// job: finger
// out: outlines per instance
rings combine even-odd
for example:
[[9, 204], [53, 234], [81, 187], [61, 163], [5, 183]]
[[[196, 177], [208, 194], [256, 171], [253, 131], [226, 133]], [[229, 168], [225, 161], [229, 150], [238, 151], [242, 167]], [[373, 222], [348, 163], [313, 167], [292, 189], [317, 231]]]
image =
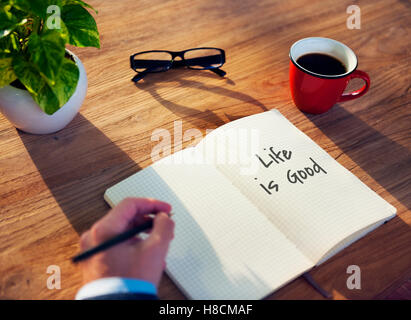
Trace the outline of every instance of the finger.
[[145, 215], [162, 211], [168, 213], [171, 211], [171, 206], [167, 203], [158, 200], [142, 198], [126, 198], [121, 202], [99, 221], [96, 224], [96, 229], [99, 229], [98, 236], [99, 240], [113, 236], [129, 229], [131, 226], [138, 225], [147, 221]]
[[161, 211], [169, 213], [172, 207], [167, 203], [158, 200], [143, 198], [126, 198], [121, 202], [105, 216], [102, 220], [105, 223], [109, 224], [121, 232], [131, 224], [135, 224], [137, 225], [143, 223], [147, 221], [145, 215], [152, 213], [156, 213]]
[[139, 235], [136, 236], [132, 238], [127, 241], [128, 244], [134, 246], [139, 244], [143, 241], [145, 240]]
[[149, 236], [148, 239], [149, 242], [158, 241], [162, 244], [169, 246], [168, 245], [174, 236], [174, 221], [170, 218], [168, 214], [163, 212], [159, 212], [156, 216], [154, 220], [154, 224]]
[[85, 250], [91, 247], [90, 236], [90, 232], [89, 230], [85, 232], [84, 232], [81, 237], [80, 240], [80, 246], [81, 250]]

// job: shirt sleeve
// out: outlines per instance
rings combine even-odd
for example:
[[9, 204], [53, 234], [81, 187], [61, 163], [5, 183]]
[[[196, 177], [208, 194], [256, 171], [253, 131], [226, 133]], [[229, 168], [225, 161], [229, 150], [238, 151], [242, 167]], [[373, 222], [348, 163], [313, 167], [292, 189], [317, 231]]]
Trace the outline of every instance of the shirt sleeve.
[[78, 292], [75, 298], [77, 300], [89, 299], [94, 297], [103, 296], [114, 294], [124, 294], [128, 293], [139, 294], [143, 294], [157, 296], [157, 290], [155, 286], [150, 282], [142, 280], [137, 279], [114, 277], [109, 278], [104, 278], [92, 281], [83, 286]]

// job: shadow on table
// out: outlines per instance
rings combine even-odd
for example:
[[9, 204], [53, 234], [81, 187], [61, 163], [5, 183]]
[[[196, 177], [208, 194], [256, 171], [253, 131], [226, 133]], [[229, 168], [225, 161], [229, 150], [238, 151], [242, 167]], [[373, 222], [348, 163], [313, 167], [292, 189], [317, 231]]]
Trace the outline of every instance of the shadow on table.
[[19, 131], [20, 137], [44, 181], [74, 229], [80, 234], [86, 230], [98, 219], [106, 213], [109, 208], [102, 197], [106, 189], [141, 169], [132, 159], [97, 128], [85, 118], [79, 114], [67, 127], [57, 133], [46, 135], [32, 135]]
[[311, 121], [343, 151], [348, 156], [400, 202], [409, 209], [411, 209], [410, 183], [411, 175], [411, 152], [405, 147], [397, 143], [373, 128], [363, 121], [339, 105], [336, 105], [327, 113], [320, 115], [305, 115]]
[[[246, 94], [225, 88], [223, 84], [235, 86], [235, 82], [226, 77], [222, 78], [208, 71], [198, 71], [187, 69], [174, 69], [164, 73], [157, 73], [149, 74], [141, 81], [136, 83], [136, 87], [147, 92], [163, 106], [180, 117], [190, 122], [197, 128], [208, 128], [209, 124], [219, 127], [227, 122], [214, 112], [208, 109], [201, 111], [197, 109], [179, 104], [169, 100], [159, 93], [158, 90], [168, 84], [171, 86], [175, 83], [180, 87], [198, 89], [196, 90], [207, 91], [213, 94], [235, 99], [255, 106], [262, 111], [266, 111], [270, 110], [264, 104], [252, 97]], [[212, 79], [215, 81], [221, 81], [219, 85], [214, 85], [190, 78], [194, 76], [206, 79]], [[244, 117], [243, 116], [224, 114], [231, 121]]]

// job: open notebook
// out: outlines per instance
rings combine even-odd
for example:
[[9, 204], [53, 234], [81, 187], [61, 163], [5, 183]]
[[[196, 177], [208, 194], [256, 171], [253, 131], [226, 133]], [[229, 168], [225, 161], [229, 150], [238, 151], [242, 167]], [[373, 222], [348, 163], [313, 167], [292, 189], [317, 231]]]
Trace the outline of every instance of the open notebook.
[[[107, 190], [104, 198], [112, 207], [128, 196], [157, 198], [172, 204], [176, 229], [167, 260], [167, 273], [188, 297], [194, 299], [260, 299], [327, 259], [394, 216], [397, 210], [370, 189], [292, 124], [275, 109], [228, 123], [210, 133], [195, 147], [182, 150], [157, 162]], [[242, 158], [237, 151], [244, 148], [249, 149]]]

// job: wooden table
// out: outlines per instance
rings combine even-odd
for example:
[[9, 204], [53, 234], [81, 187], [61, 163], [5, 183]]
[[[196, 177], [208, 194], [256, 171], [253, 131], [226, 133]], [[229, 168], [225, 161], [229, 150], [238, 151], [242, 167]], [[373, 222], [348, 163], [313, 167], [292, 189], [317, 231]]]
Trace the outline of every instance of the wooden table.
[[[109, 210], [102, 197], [105, 189], [151, 164], [150, 151], [157, 142], [151, 141], [151, 134], [157, 127], [172, 130], [174, 120], [183, 120], [183, 130], [198, 128], [204, 133], [235, 119], [276, 108], [298, 127], [371, 188], [397, 208], [398, 216], [319, 267], [312, 275], [321, 286], [333, 293], [335, 299], [362, 299], [395, 297], [394, 291], [405, 293], [405, 287], [398, 289], [411, 275], [411, 129], [410, 90], [411, 6], [408, 0], [392, 0], [354, 1], [361, 10], [361, 30], [349, 30], [346, 26], [346, 9], [353, 1], [304, 1], [243, 0], [207, 1], [122, 0], [116, 1], [89, 0], [99, 11], [97, 22], [101, 34], [102, 48], [71, 49], [83, 60], [89, 79], [88, 95], [80, 113], [69, 126], [56, 134], [37, 136], [19, 132], [0, 115], [0, 297], [16, 299], [72, 299], [81, 284], [81, 273], [68, 259], [79, 250], [79, 236]], [[326, 114], [315, 116], [304, 114], [295, 107], [290, 96], [288, 77], [288, 50], [294, 41], [309, 36], [325, 36], [344, 42], [355, 51], [359, 59], [359, 68], [370, 73], [372, 84], [369, 93], [358, 100], [337, 105]], [[130, 80], [134, 73], [129, 67], [129, 55], [139, 51], [154, 49], [180, 50], [201, 46], [223, 47], [227, 52], [226, 78], [222, 79], [208, 71], [176, 70], [149, 76], [137, 88]], [[297, 279], [270, 296], [279, 299], [317, 299], [322, 297], [302, 279]], [[347, 265], [359, 265], [362, 272], [362, 290], [347, 290]], [[50, 290], [46, 288], [47, 268], [50, 264], [61, 267], [61, 290]], [[167, 299], [184, 297], [166, 275], [160, 286], [160, 298]]]

